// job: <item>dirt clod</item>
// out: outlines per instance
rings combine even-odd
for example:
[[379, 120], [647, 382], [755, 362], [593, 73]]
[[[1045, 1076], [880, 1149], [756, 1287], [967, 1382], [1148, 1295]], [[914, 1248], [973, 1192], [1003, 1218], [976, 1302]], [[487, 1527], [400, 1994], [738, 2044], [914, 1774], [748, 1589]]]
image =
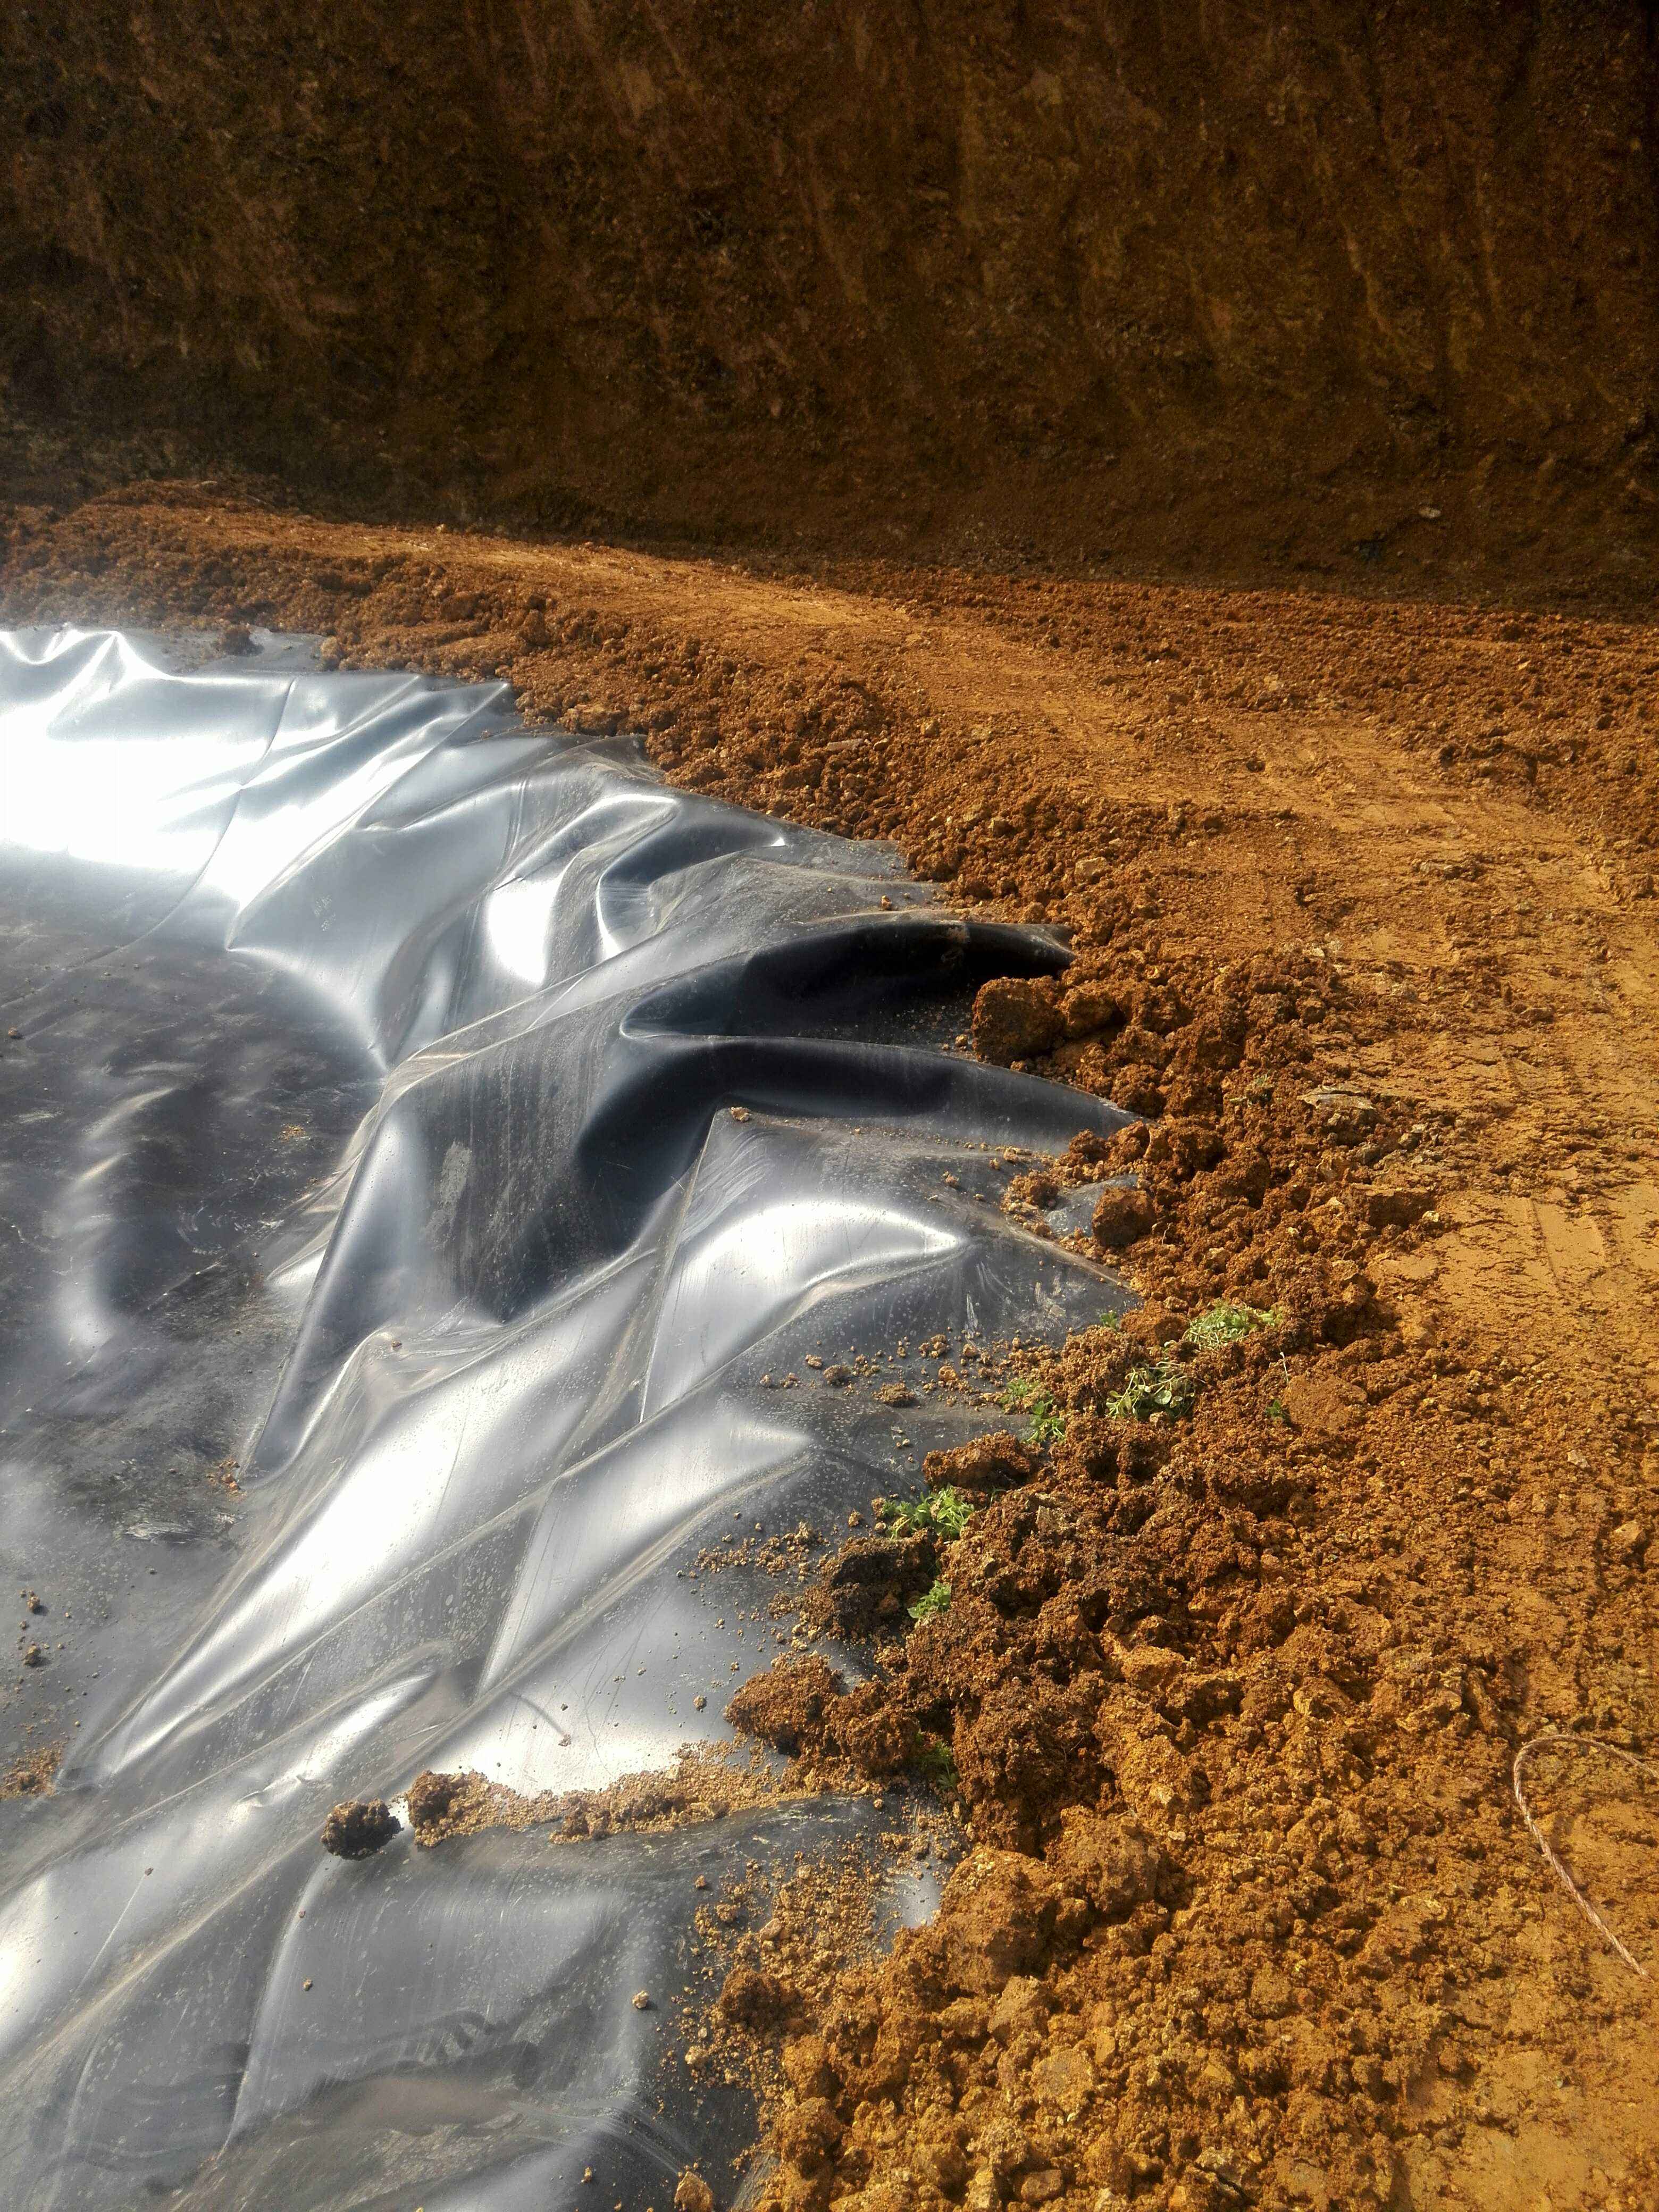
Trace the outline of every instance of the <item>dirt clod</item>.
[[1003, 1066], [1046, 1053], [1058, 1040], [1064, 1024], [1051, 993], [1040, 984], [1019, 979], [1001, 979], [982, 985], [974, 1001], [971, 1038], [979, 1058]]
[[1115, 1251], [1127, 1248], [1150, 1231], [1156, 1216], [1153, 1201], [1149, 1193], [1139, 1188], [1112, 1188], [1103, 1192], [1091, 1217], [1092, 1233], [1097, 1244], [1106, 1250]]
[[371, 1856], [383, 1848], [399, 1830], [402, 1825], [382, 1799], [342, 1802], [331, 1809], [322, 1829], [320, 1840], [324, 1850], [337, 1856], [353, 1860]]

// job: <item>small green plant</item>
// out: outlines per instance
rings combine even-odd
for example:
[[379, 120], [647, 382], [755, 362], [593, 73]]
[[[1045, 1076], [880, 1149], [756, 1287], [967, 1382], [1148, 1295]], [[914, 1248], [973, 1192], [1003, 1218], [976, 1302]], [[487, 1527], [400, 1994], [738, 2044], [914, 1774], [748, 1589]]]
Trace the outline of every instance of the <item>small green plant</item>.
[[903, 1534], [928, 1534], [952, 1542], [962, 1535], [975, 1509], [953, 1486], [945, 1486], [938, 1491], [908, 1500], [884, 1500], [880, 1510], [882, 1519], [890, 1529]]
[[1031, 1422], [1030, 1438], [1039, 1448], [1048, 1449], [1063, 1440], [1066, 1431], [1066, 1416], [1045, 1395], [1041, 1402], [1034, 1401], [1030, 1408]]
[[1030, 1441], [1043, 1449], [1060, 1441], [1066, 1434], [1066, 1418], [1046, 1388], [1034, 1377], [1019, 1376], [1007, 1383], [1000, 1401], [1006, 1411], [1024, 1413], [1030, 1418]]
[[1194, 1318], [1186, 1330], [1186, 1341], [1200, 1351], [1211, 1351], [1239, 1341], [1258, 1329], [1277, 1327], [1281, 1317], [1278, 1308], [1258, 1309], [1246, 1304], [1223, 1300]]
[[1282, 1398], [1275, 1397], [1268, 1403], [1267, 1414], [1270, 1420], [1282, 1425], [1288, 1425], [1290, 1421], [1289, 1410]]
[[1130, 1370], [1121, 1390], [1107, 1400], [1106, 1413], [1114, 1419], [1146, 1420], [1159, 1413], [1176, 1419], [1189, 1412], [1197, 1395], [1197, 1382], [1191, 1374], [1165, 1356], [1154, 1365], [1139, 1365]]
[[924, 1594], [910, 1604], [908, 1609], [912, 1620], [920, 1623], [940, 1616], [948, 1609], [951, 1598], [951, 1586], [948, 1580], [937, 1579]]
[[919, 1752], [914, 1763], [923, 1778], [941, 1792], [954, 1790], [959, 1784], [959, 1775], [951, 1747], [942, 1740], [936, 1738], [928, 1741]]

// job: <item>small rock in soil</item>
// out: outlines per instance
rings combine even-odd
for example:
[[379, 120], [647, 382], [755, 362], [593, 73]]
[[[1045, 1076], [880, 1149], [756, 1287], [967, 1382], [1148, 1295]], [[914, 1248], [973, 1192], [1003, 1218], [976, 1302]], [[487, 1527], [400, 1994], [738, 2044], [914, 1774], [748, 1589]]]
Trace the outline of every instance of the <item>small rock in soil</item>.
[[1613, 1529], [1609, 1540], [1609, 1550], [1614, 1559], [1625, 1564], [1635, 1565], [1642, 1561], [1650, 1540], [1649, 1530], [1638, 1521], [1630, 1519]]

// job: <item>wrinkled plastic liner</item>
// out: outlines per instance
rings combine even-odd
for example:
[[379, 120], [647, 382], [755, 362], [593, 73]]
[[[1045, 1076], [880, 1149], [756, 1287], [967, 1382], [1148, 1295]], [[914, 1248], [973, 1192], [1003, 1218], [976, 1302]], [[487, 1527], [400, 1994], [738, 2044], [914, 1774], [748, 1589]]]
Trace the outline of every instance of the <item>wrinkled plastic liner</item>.
[[0, 2195], [11, 2206], [544, 2208], [576, 2202], [665, 2206], [688, 2160], [720, 2175], [754, 2125], [747, 2098], [668, 2064], [672, 2008], [630, 2000], [690, 1982], [696, 1886], [875, 1832], [865, 1798], [796, 1802], [662, 1835], [568, 1843], [507, 1831], [348, 1863], [317, 1843], [335, 1800], [399, 1792], [421, 1767], [471, 1767], [526, 1790], [599, 1785], [722, 1734], [730, 1692], [775, 1651], [760, 1587], [685, 1571], [722, 1534], [836, 1525], [984, 1421], [932, 1395], [898, 1416], [867, 1390], [823, 1388], [807, 1363], [946, 1334], [1054, 1334], [1126, 1302], [1105, 1277], [1002, 1215], [1003, 1146], [1054, 1149], [1113, 1109], [946, 1049], [977, 981], [1064, 963], [1040, 935], [952, 919], [878, 847], [854, 846], [664, 787], [630, 747], [524, 728], [504, 687], [307, 669], [292, 647], [179, 672], [157, 641], [61, 629], [0, 636], [0, 963], [4, 999], [0, 1399], [5, 1551], [42, 1656], [6, 1698], [4, 1754], [68, 1743], [56, 1795], [0, 1803], [4, 1869]]

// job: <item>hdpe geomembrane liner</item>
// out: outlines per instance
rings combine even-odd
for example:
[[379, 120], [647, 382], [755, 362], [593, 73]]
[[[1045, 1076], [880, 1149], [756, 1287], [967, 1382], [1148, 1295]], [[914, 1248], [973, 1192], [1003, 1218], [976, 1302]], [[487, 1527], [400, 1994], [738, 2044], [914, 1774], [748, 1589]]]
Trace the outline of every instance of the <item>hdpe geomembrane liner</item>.
[[687, 1573], [699, 1550], [734, 1529], [833, 1527], [986, 1419], [937, 1394], [896, 1418], [870, 1391], [819, 1388], [805, 1362], [946, 1335], [1056, 1334], [1126, 1301], [1099, 1272], [1001, 1214], [1005, 1146], [1049, 1151], [1121, 1118], [1093, 1099], [946, 1050], [978, 981], [1063, 963], [1048, 939], [950, 916], [879, 847], [848, 844], [664, 787], [631, 747], [525, 728], [504, 687], [311, 669], [291, 647], [179, 673], [156, 641], [66, 630], [0, 635], [0, 965], [4, 999], [0, 1391], [6, 1553], [47, 1657], [9, 1701], [5, 1753], [67, 1741], [56, 1795], [0, 1804], [0, 2166], [16, 2207], [544, 2207], [568, 2201], [589, 2166], [604, 2203], [666, 2204], [684, 2163], [720, 2170], [753, 2132], [747, 2098], [665, 2063], [672, 2015], [630, 1999], [690, 1980], [695, 1884], [875, 1832], [863, 1797], [795, 1802], [662, 1834], [568, 1843], [505, 1831], [344, 1863], [317, 1843], [335, 1800], [399, 1792], [420, 1768], [473, 1767], [524, 1790], [596, 1787], [729, 1732], [721, 1709], [776, 1644], [739, 1620], [771, 1587]]

